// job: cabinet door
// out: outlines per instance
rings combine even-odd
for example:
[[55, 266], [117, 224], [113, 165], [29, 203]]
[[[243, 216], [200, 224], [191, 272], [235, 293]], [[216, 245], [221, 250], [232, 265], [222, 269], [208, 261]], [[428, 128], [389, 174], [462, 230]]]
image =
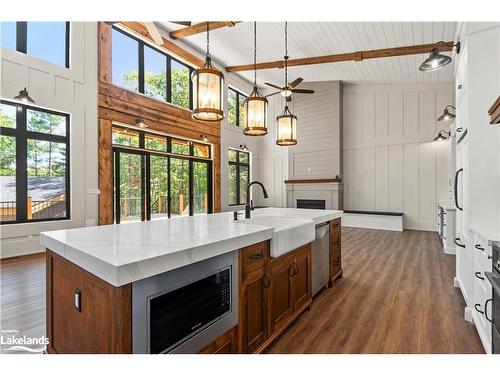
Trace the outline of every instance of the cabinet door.
[[312, 297], [311, 290], [311, 258], [310, 245], [308, 245], [295, 254], [293, 260], [293, 299], [293, 309], [296, 310], [310, 301]]
[[243, 353], [253, 353], [267, 338], [269, 334], [267, 315], [268, 307], [268, 289], [270, 285], [270, 278], [265, 272], [265, 268], [262, 268], [250, 273], [243, 279], [241, 291], [242, 295], [240, 296], [242, 303], [240, 307], [240, 321], [242, 325], [241, 330], [242, 337], [241, 339], [242, 345], [241, 349]]
[[292, 280], [293, 266], [292, 262], [293, 258], [289, 257], [285, 257], [276, 261], [270, 265], [271, 286], [270, 287], [270, 308], [269, 312], [270, 324], [270, 332], [272, 333], [280, 328], [292, 314], [293, 310], [292, 293]]
[[215, 340], [215, 341], [208, 345], [199, 352], [201, 354], [229, 354], [238, 353], [237, 334], [238, 336], [238, 327], [234, 327], [234, 328], [224, 334]]
[[47, 329], [50, 341], [49, 351], [59, 353], [69, 354], [106, 353], [131, 353], [131, 347], [130, 334], [131, 330], [130, 311], [131, 291], [129, 286], [116, 288], [64, 260], [49, 253], [47, 257], [47, 276], [48, 282]]

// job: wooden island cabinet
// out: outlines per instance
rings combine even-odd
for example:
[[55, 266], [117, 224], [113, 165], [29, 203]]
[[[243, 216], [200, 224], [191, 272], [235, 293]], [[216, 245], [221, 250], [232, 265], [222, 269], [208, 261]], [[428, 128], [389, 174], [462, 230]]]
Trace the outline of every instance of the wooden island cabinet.
[[[277, 258], [270, 258], [270, 240], [239, 249], [238, 258], [239, 275], [238, 308], [238, 324], [198, 352], [209, 354], [250, 353], [261, 353], [307, 309], [312, 306], [311, 244], [305, 245]], [[131, 284], [115, 287], [55, 253], [47, 249], [47, 331], [50, 341], [48, 348], [48, 353], [132, 353], [132, 301]], [[330, 221], [330, 276], [329, 287], [336, 278], [342, 277], [340, 235], [340, 218]]]

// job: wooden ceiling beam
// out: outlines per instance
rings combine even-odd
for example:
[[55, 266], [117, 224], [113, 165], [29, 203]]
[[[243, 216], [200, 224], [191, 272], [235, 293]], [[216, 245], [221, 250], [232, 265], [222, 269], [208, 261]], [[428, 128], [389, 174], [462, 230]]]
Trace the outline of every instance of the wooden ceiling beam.
[[[438, 47], [440, 52], [447, 52], [453, 50], [454, 41], [449, 42], [442, 42], [429, 44], [390, 48], [346, 53], [313, 57], [294, 59], [288, 60], [288, 67], [339, 62], [350, 61], [361, 61], [367, 59], [401, 56], [410, 55], [430, 53], [432, 48]], [[256, 64], [257, 70], [277, 68], [284, 68], [284, 60], [266, 62]], [[252, 70], [255, 68], [253, 64], [242, 65], [225, 67], [227, 72], [236, 72]]]
[[173, 31], [169, 33], [170, 38], [175, 39], [179, 39], [187, 37], [193, 35], [201, 33], [206, 32], [207, 28], [207, 23], [209, 30], [212, 30], [225, 27], [231, 27], [235, 26], [238, 22], [231, 21], [227, 22], [223, 22], [213, 21], [215, 22], [203, 22], [199, 23]]

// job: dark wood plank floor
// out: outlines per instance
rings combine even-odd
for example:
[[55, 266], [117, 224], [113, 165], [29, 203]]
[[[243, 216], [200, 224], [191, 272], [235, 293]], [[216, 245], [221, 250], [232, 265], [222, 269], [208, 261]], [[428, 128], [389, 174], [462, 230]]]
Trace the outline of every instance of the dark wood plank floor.
[[453, 287], [453, 278], [455, 271], [455, 257], [442, 253], [437, 233], [418, 231], [395, 232], [350, 228], [342, 228], [342, 243], [344, 278], [335, 284], [333, 288], [324, 290], [314, 300], [312, 310], [304, 313], [267, 352], [274, 353], [484, 353], [480, 340], [473, 325], [464, 320], [464, 303], [459, 290]]
[[[342, 239], [344, 278], [337, 282], [333, 288], [324, 290], [315, 298], [312, 310], [304, 313], [277, 341], [267, 352], [274, 353], [483, 353], [483, 349], [474, 327], [463, 319], [464, 303], [459, 291], [453, 287], [453, 277], [455, 270], [455, 257], [443, 254], [436, 233], [414, 231], [394, 232], [348, 228], [342, 228]], [[42, 255], [2, 261], [0, 266], [1, 276], [0, 300], [1, 316], [0, 325], [2, 329], [18, 329], [21, 335], [39, 336], [45, 333], [45, 259]]]

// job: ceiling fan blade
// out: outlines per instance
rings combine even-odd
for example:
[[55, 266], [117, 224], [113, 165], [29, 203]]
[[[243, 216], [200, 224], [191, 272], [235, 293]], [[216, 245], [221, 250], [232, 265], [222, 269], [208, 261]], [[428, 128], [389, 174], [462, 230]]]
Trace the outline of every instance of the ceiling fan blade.
[[292, 100], [292, 95], [285, 97], [286, 101], [287, 102], [291, 102]]
[[313, 90], [305, 89], [293, 89], [292, 92], [297, 93], [308, 94], [312, 94], [316, 91]]
[[282, 90], [282, 87], [280, 87], [276, 85], [270, 83], [266, 83], [264, 84], [274, 88], [281, 90]]
[[268, 97], [281, 93], [281, 91], [277, 91], [279, 92], [275, 92], [267, 95], [264, 97]]
[[149, 34], [155, 43], [156, 44], [162, 46], [163, 44], [163, 39], [158, 29], [154, 23], [152, 22], [143, 22], [143, 24], [146, 28]]
[[177, 24], [188, 27], [192, 25], [192, 22], [190, 21], [171, 21], [169, 22]]
[[299, 77], [289, 84], [292, 88], [293, 88], [300, 84], [303, 80], [304, 79]]

